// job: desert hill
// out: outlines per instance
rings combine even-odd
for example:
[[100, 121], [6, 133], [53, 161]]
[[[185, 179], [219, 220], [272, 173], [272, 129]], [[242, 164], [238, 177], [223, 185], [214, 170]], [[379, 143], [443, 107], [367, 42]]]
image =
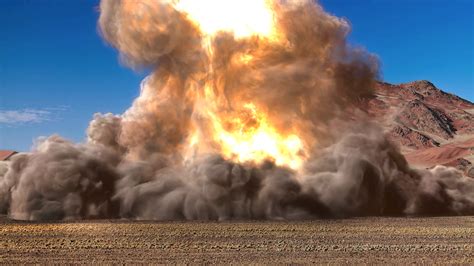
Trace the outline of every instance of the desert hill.
[[416, 81], [397, 85], [379, 82], [375, 89], [375, 96], [365, 103], [364, 108], [368, 114], [383, 126], [391, 140], [398, 144], [410, 163], [419, 167], [431, 167], [437, 164], [442, 164], [456, 167], [474, 178], [474, 168], [472, 168], [474, 161], [474, 103], [452, 94], [444, 92], [428, 81]]

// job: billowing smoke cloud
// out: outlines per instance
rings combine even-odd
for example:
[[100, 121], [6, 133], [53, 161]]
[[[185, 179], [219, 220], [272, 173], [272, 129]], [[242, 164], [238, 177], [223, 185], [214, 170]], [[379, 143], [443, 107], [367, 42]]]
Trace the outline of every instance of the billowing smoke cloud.
[[[100, 218], [154, 219], [158, 220], [297, 219], [375, 215], [455, 215], [474, 214], [474, 180], [465, 177], [454, 169], [439, 166], [430, 170], [412, 170], [397, 149], [376, 126], [365, 121], [354, 109], [354, 103], [372, 93], [371, 89], [377, 77], [378, 67], [376, 57], [346, 44], [346, 37], [350, 29], [345, 21], [325, 13], [321, 7], [311, 1], [268, 1], [273, 9], [278, 42], [259, 37], [236, 38], [231, 32], [219, 32], [209, 38], [187, 14], [176, 7], [176, 1], [154, 0], [102, 0], [99, 27], [103, 37], [119, 51], [123, 62], [132, 67], [153, 68], [152, 73], [143, 81], [140, 95], [126, 113], [120, 116], [97, 114], [89, 125], [87, 142], [77, 145], [54, 135], [42, 141], [30, 153], [17, 155], [8, 164], [0, 164], [0, 211], [15, 219], [28, 220]], [[278, 165], [272, 161], [239, 163], [223, 154], [221, 145], [213, 136], [212, 118], [226, 120], [242, 112], [242, 105], [249, 102], [254, 103], [280, 132], [296, 132], [305, 144], [304, 164], [296, 170]], [[190, 148], [190, 138], [197, 136], [198, 147]]]

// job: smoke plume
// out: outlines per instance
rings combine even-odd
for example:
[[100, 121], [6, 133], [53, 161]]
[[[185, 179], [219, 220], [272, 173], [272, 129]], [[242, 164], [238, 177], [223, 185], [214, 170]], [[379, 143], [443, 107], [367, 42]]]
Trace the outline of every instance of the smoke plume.
[[[372, 88], [378, 76], [378, 62], [376, 57], [359, 48], [350, 47], [346, 40], [350, 28], [347, 22], [325, 12], [320, 5], [308, 0], [290, 1], [262, 0], [271, 15], [270, 27], [246, 34], [225, 28], [210, 32], [186, 7], [187, 0], [101, 0], [99, 26], [102, 37], [119, 51], [122, 62], [130, 67], [152, 69], [151, 74], [142, 82], [140, 95], [123, 115], [96, 114], [89, 126], [85, 143], [75, 144], [54, 135], [39, 142], [30, 153], [16, 155], [9, 163], [0, 164], [0, 212], [21, 220], [46, 220], [100, 218], [120, 218], [166, 220], [289, 219], [389, 215], [474, 215], [474, 181], [454, 169], [440, 166], [430, 170], [416, 170], [411, 168], [396, 146], [389, 142], [382, 131], [357, 111], [355, 105], [359, 100], [372, 95]], [[202, 6], [204, 11], [213, 6]]]

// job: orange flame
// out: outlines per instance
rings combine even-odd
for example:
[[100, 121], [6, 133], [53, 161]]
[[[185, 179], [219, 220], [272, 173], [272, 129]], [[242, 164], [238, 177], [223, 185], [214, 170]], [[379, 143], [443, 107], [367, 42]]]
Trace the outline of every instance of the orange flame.
[[[252, 102], [234, 102], [238, 99], [231, 99], [234, 103], [231, 111], [222, 112], [223, 107], [219, 105], [222, 97], [216, 87], [213, 77], [214, 66], [210, 63], [208, 69], [210, 78], [205, 83], [204, 91], [197, 96], [195, 109], [201, 119], [208, 121], [205, 130], [196, 125], [196, 132], [192, 134], [189, 143], [196, 149], [206, 149], [202, 146], [211, 146], [219, 151], [225, 158], [240, 162], [249, 162], [260, 163], [266, 160], [272, 160], [276, 165], [286, 166], [296, 170], [300, 167], [304, 160], [304, 145], [298, 134], [279, 131], [273, 124], [265, 111]], [[186, 13], [189, 19], [194, 22], [204, 35], [204, 45], [207, 49], [209, 58], [213, 58], [212, 40], [217, 33], [224, 32], [231, 32], [236, 39], [249, 38], [258, 35], [260, 42], [278, 42], [278, 35], [273, 8], [273, 3], [269, 0], [199, 0], [178, 0], [175, 4], [177, 9]], [[249, 67], [254, 59], [253, 55], [249, 53], [238, 53], [231, 63], [237, 66]]]
[[268, 159], [273, 159], [277, 165], [284, 165], [296, 169], [300, 167], [302, 163], [301, 153], [303, 147], [302, 142], [297, 136], [293, 134], [285, 136], [279, 133], [272, 125], [269, 121], [265, 113], [261, 112], [251, 103], [247, 103], [239, 113], [234, 117], [227, 117], [224, 121], [212, 113], [208, 114], [212, 117], [212, 125], [214, 132], [214, 137], [220, 145], [223, 155], [228, 158], [242, 162], [254, 161], [258, 163]]

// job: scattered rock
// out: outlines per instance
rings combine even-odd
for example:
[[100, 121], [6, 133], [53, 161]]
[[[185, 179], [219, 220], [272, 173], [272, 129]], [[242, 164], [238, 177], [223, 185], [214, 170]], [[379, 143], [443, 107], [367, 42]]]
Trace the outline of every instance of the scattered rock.
[[[463, 158], [459, 158], [444, 164], [446, 166], [454, 167], [461, 171], [466, 173], [466, 175], [469, 175], [469, 172], [474, 169], [471, 168], [472, 164], [471, 162]], [[474, 170], [473, 173], [474, 175]]]

